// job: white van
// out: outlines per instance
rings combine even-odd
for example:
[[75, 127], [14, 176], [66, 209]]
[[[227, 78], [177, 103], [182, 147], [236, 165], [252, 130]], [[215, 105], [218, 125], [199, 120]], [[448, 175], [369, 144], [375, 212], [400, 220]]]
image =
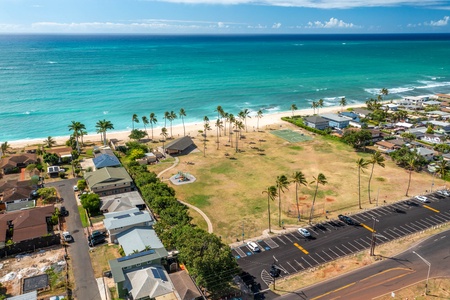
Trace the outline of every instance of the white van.
[[248, 242], [247, 245], [250, 249], [251, 250], [254, 252], [260, 252], [260, 249], [258, 245], [254, 242]]

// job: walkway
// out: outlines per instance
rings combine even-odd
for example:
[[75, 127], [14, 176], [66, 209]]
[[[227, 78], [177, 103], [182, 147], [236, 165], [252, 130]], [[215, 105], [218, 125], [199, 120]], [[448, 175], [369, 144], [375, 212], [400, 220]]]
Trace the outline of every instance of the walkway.
[[[209, 233], [213, 233], [213, 228], [212, 223], [207, 215], [201, 210], [197, 207], [188, 203], [178, 200], [181, 203], [195, 210], [196, 211], [203, 217], [207, 224]], [[175, 157], [175, 161], [173, 165], [166, 169], [158, 173], [157, 177], [159, 178], [166, 172], [174, 168], [178, 165], [179, 161], [178, 157]], [[169, 180], [169, 178], [165, 179], [168, 180]]]

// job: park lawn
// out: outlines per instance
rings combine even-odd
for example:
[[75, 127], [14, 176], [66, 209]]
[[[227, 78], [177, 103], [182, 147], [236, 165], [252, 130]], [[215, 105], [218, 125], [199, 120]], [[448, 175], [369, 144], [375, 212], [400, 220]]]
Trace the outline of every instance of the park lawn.
[[[179, 157], [180, 163], [162, 176], [167, 178], [180, 172], [189, 172], [197, 178], [194, 183], [177, 186], [171, 185], [176, 191], [177, 198], [197, 206], [205, 212], [212, 221], [215, 233], [223, 238], [226, 243], [234, 242], [244, 234], [247, 238], [260, 236], [263, 230], [268, 228], [267, 195], [261, 193], [271, 185], [275, 185], [277, 176], [285, 174], [289, 179], [295, 171], [303, 171], [308, 182], [312, 182], [319, 173], [323, 173], [327, 178], [328, 184], [319, 186], [315, 207], [316, 221], [324, 218], [327, 210], [329, 218], [336, 218], [339, 213], [350, 213], [358, 211], [358, 181], [356, 160], [361, 157], [369, 159], [370, 153], [356, 153], [353, 148], [335, 140], [317, 135], [312, 135], [314, 139], [306, 142], [290, 143], [265, 131], [244, 133], [246, 138], [238, 141], [240, 152], [236, 153], [234, 147], [225, 147], [229, 144], [228, 136], [221, 136], [218, 150], [214, 134], [208, 135], [205, 155], [202, 140], [197, 136], [194, 140], [199, 150]], [[397, 166], [387, 157], [385, 169], [375, 165], [371, 189], [371, 198], [375, 199], [378, 195], [380, 205], [407, 198], [405, 194], [407, 188], [409, 172]], [[295, 185], [291, 184], [288, 190], [281, 194], [281, 226], [298, 226], [306, 224], [305, 219], [308, 215], [315, 188], [314, 184], [299, 187], [299, 207], [303, 219], [297, 223], [297, 208], [295, 204]], [[428, 174], [413, 172], [409, 195], [418, 195], [431, 187], [432, 178]], [[369, 208], [376, 205], [368, 203], [368, 182], [371, 166], [361, 176], [361, 200], [363, 208]], [[270, 202], [271, 208], [272, 229], [279, 229], [278, 214], [278, 198]], [[148, 168], [157, 173], [163, 169], [163, 165], [157, 164]], [[435, 178], [435, 189], [444, 186], [444, 182]], [[300, 130], [291, 124], [286, 123], [281, 127]], [[303, 130], [303, 134], [311, 134]], [[236, 142], [233, 136], [233, 146]]]
[[103, 272], [110, 270], [109, 261], [120, 257], [119, 250], [120, 246], [114, 245], [102, 244], [104, 245], [99, 245], [92, 249], [95, 249], [89, 252], [95, 277], [98, 278], [103, 276]]

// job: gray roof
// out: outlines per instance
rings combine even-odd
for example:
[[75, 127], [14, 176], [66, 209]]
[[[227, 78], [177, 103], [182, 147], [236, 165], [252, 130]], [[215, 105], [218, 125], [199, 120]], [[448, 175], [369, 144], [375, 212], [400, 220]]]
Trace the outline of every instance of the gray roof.
[[106, 167], [111, 167], [120, 166], [121, 164], [118, 158], [114, 155], [105, 154], [101, 154], [93, 158], [93, 162], [97, 170], [98, 169]]
[[108, 210], [108, 212], [122, 211], [130, 209], [135, 207], [138, 205], [145, 205], [145, 203], [137, 191], [128, 192], [124, 193], [101, 197], [102, 202], [101, 211]]
[[125, 211], [114, 212], [110, 213], [104, 213], [105, 218], [103, 221], [106, 229], [109, 230], [129, 226], [140, 224], [145, 222], [149, 222], [153, 221], [152, 216], [146, 211], [141, 211], [137, 208], [133, 208]]
[[364, 108], [353, 108], [353, 111], [358, 114], [362, 114], [367, 115], [373, 112], [369, 110]]
[[305, 120], [306, 121], [310, 123], [316, 124], [321, 123], [328, 123], [328, 120], [325, 119], [320, 116], [308, 116], [310, 117], [306, 117]]
[[321, 116], [325, 119], [326, 119], [337, 122], [349, 122], [349, 119], [341, 116], [337, 114], [329, 113], [331, 114], [322, 114]]
[[25, 294], [15, 296], [6, 298], [6, 300], [36, 300], [37, 298], [37, 291], [35, 290], [30, 292], [29, 292]]
[[432, 150], [425, 148], [421, 147], [419, 148], [411, 149], [411, 151], [412, 151], [416, 150], [418, 154], [422, 155], [423, 156], [433, 154], [436, 152], [433, 150]]
[[168, 143], [165, 147], [166, 149], [182, 151], [186, 150], [186, 149], [194, 144], [190, 136], [185, 136]]
[[149, 297], [147, 298], [152, 299], [172, 293], [175, 291], [174, 287], [166, 271], [160, 266], [153, 266], [148, 268], [126, 273], [127, 280], [124, 286], [132, 295], [134, 299], [139, 299]]
[[[130, 255], [136, 250], [140, 252], [145, 250], [147, 246], [153, 249], [165, 249], [162, 243], [154, 230], [148, 227], [141, 226], [139, 227], [134, 227], [120, 233], [117, 236], [118, 243], [121, 245], [126, 255]], [[168, 254], [166, 250], [166, 257]]]

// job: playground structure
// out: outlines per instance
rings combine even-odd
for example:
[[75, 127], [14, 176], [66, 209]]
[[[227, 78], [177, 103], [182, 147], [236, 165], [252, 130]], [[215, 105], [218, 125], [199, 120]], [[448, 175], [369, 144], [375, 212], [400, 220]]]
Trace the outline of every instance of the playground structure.
[[170, 180], [173, 184], [178, 185], [190, 183], [194, 182], [197, 179], [191, 174], [186, 172], [178, 171], [177, 174], [176, 174], [171, 177], [170, 176]]

